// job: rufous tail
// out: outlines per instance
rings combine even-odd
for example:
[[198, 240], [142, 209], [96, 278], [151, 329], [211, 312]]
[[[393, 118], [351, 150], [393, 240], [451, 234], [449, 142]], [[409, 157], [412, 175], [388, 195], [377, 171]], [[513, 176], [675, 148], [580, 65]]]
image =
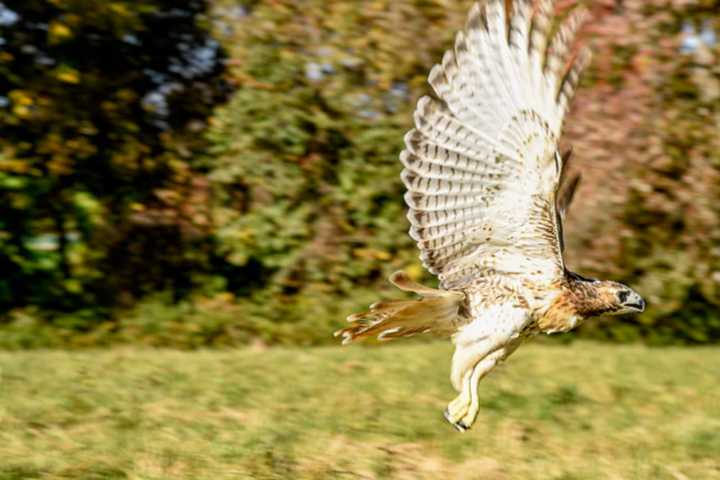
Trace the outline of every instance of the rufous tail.
[[404, 272], [397, 272], [390, 276], [390, 282], [402, 290], [417, 293], [422, 298], [415, 300], [390, 300], [377, 302], [370, 306], [368, 311], [350, 315], [347, 320], [351, 325], [334, 333], [335, 337], [342, 337], [342, 343], [346, 344], [361, 338], [375, 336], [380, 340], [387, 340], [429, 332], [441, 335], [451, 335], [457, 327], [459, 311], [465, 295], [461, 292], [429, 288], [414, 281]]

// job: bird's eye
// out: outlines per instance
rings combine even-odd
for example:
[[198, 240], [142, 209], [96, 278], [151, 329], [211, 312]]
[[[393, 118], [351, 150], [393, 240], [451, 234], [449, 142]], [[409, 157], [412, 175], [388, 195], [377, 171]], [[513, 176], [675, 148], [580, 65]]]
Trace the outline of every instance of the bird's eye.
[[620, 291], [618, 294], [618, 298], [620, 303], [624, 303], [626, 301], [629, 294], [629, 292], [625, 291]]

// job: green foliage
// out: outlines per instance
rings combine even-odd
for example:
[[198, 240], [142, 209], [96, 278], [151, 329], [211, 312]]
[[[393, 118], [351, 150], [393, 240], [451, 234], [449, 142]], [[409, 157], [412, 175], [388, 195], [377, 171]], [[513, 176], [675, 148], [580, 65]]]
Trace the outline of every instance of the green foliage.
[[[209, 36], [202, 19], [207, 7], [205, 0], [186, 1], [182, 7], [168, 0], [119, 1], [31, 0], [0, 4], [4, 16], [0, 28], [0, 213], [0, 310], [29, 304], [56, 311], [109, 307], [158, 288], [168, 288], [157, 277], [169, 276], [176, 284], [186, 280], [178, 272], [197, 261], [186, 252], [197, 245], [187, 239], [204, 226], [200, 188], [190, 155], [203, 144], [193, 139], [213, 107], [228, 91], [222, 75], [222, 49]], [[151, 278], [124, 267], [138, 263], [132, 256], [147, 255], [142, 261], [162, 252], [146, 247], [151, 244], [166, 246]], [[171, 236], [184, 238], [162, 242]]]
[[[17, 9], [22, 21], [0, 26], [0, 94], [8, 99], [0, 114], [4, 134], [0, 150], [0, 308], [7, 311], [0, 339], [2, 346], [80, 346], [124, 342], [193, 348], [253, 342], [314, 344], [334, 341], [330, 334], [351, 313], [380, 298], [399, 295], [385, 281], [390, 272], [404, 268], [416, 280], [435, 281], [421, 269], [413, 241], [408, 236], [397, 157], [418, 96], [429, 93], [426, 74], [450, 45], [472, 2], [377, 0], [363, 2], [214, 0], [208, 13], [203, 1], [188, 2], [186, 14], [178, 15], [175, 2], [157, 0], [96, 2], [34, 0]], [[637, 317], [587, 322], [578, 335], [611, 340], [699, 344], [720, 340], [720, 210], [715, 200], [720, 194], [720, 70], [720, 42], [683, 47], [689, 28], [720, 31], [717, 1], [670, 5], [663, 0], [626, 0], [620, 9], [591, 1], [594, 59], [566, 125], [565, 141], [574, 148], [576, 163], [585, 176], [567, 226], [569, 267], [584, 274], [623, 281], [637, 288], [648, 300], [649, 310]], [[209, 27], [228, 53], [228, 79], [236, 90], [220, 108], [214, 108], [228, 91], [220, 61], [195, 76], [175, 67], [194, 47], [209, 47], [215, 61], [224, 59], [223, 51], [206, 37]], [[28, 43], [37, 49], [34, 54], [22, 53]]]
[[[720, 208], [715, 200], [720, 194], [720, 144], [717, 133], [720, 126], [720, 43], [711, 41], [710, 33], [720, 31], [720, 1], [706, 1], [690, 6], [671, 8], [659, 2], [630, 4], [629, 18], [640, 13], [648, 22], [641, 28], [627, 24], [630, 34], [608, 46], [611, 52], [621, 58], [623, 50], [628, 65], [636, 65], [636, 70], [626, 73], [619, 87], [629, 92], [641, 113], [621, 137], [619, 155], [623, 155], [625, 198], [613, 230], [620, 234], [614, 261], [622, 268], [615, 276], [637, 287], [648, 299], [648, 310], [640, 317], [607, 323], [591, 332], [599, 337], [626, 340], [642, 338], [653, 344], [681, 343], [696, 344], [720, 340], [720, 288]], [[686, 41], [697, 41], [694, 47], [687, 47]], [[628, 51], [628, 44], [636, 46]]]
[[[421, 277], [413, 243], [407, 238], [397, 157], [404, 133], [410, 128], [415, 99], [429, 91], [424, 82], [429, 69], [452, 40], [470, 2], [444, 5], [435, 2], [377, 1], [357, 10], [348, 2], [306, 2], [301, 9], [293, 2], [258, 2], [241, 24], [229, 43], [241, 89], [215, 116], [209, 135], [215, 145], [208, 166], [219, 204], [218, 251], [230, 262], [252, 275], [263, 315], [275, 323], [296, 324], [299, 329], [317, 315], [313, 305], [357, 297], [358, 290], [384, 287], [387, 273], [402, 267]], [[704, 343], [720, 339], [717, 286], [720, 265], [714, 265], [720, 214], [713, 199], [718, 187], [717, 98], [702, 98], [716, 90], [718, 45], [703, 48], [704, 63], [696, 62], [697, 53], [679, 54], [684, 22], [717, 27], [717, 9], [710, 3], [700, 7], [669, 7], [659, 2], [626, 2], [623, 13], [592, 5], [602, 38], [569, 124], [568, 143], [578, 146], [576, 155], [590, 173], [580, 193], [590, 200], [577, 206], [570, 221], [570, 268], [630, 283], [648, 298], [650, 307], [641, 317], [589, 322], [580, 335], [623, 341], [645, 340], [651, 343]], [[607, 176], [616, 170], [624, 174], [612, 177], [618, 188], [607, 188]], [[690, 79], [704, 77], [704, 85]], [[592, 165], [604, 161], [603, 169]]]
[[[437, 54], [451, 38], [450, 21], [463, 17], [466, 4], [443, 10], [436, 3], [376, 2], [360, 11], [347, 2], [310, 2], [301, 8], [292, 2], [260, 2], [253, 7], [251, 16], [238, 26], [235, 36], [226, 41], [236, 62], [233, 73], [242, 84], [236, 96], [215, 115], [208, 135], [214, 145], [206, 167], [215, 189], [218, 253], [248, 276], [244, 281], [262, 293], [246, 301], [255, 302], [263, 317], [297, 331], [298, 341], [327, 341], [333, 325], [372, 298], [361, 291], [381, 288], [389, 272], [406, 267], [416, 278], [422, 275], [413, 245], [407, 234], [397, 156], [411, 118], [414, 100], [422, 94], [431, 54]], [[412, 18], [400, 30], [392, 28], [393, 19]], [[312, 32], [308, 35], [297, 35], [308, 24]], [[414, 48], [421, 56], [407, 54]], [[438, 35], [421, 35], [429, 30]]]

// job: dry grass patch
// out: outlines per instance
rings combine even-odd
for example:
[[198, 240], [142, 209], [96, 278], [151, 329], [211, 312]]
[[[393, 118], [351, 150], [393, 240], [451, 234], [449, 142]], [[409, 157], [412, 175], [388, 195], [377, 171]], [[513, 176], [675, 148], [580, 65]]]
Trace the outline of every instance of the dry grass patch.
[[715, 348], [663, 349], [578, 343], [568, 347], [531, 345], [519, 350], [510, 363], [481, 383], [482, 412], [475, 428], [464, 435], [447, 426], [440, 413], [453, 394], [448, 380], [449, 348], [448, 344], [397, 344], [381, 348], [335, 348], [184, 352], [144, 350], [0, 353], [0, 479], [159, 479], [176, 478], [199, 479], [423, 479], [446, 478], [481, 479], [641, 479], [720, 478], [720, 352]]

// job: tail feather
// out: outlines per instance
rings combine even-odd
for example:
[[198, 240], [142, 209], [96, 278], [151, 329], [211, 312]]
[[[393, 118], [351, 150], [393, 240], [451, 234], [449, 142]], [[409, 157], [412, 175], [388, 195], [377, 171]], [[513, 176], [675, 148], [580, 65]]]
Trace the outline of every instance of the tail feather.
[[347, 319], [351, 325], [334, 333], [343, 338], [343, 344], [347, 344], [357, 339], [374, 336], [381, 340], [387, 340], [414, 335], [420, 333], [432, 332], [441, 335], [453, 334], [457, 326], [460, 306], [465, 297], [462, 292], [429, 288], [413, 281], [403, 272], [396, 272], [390, 278], [390, 282], [402, 290], [412, 292], [422, 296], [417, 300], [385, 300], [374, 303], [367, 311], [350, 315]]

